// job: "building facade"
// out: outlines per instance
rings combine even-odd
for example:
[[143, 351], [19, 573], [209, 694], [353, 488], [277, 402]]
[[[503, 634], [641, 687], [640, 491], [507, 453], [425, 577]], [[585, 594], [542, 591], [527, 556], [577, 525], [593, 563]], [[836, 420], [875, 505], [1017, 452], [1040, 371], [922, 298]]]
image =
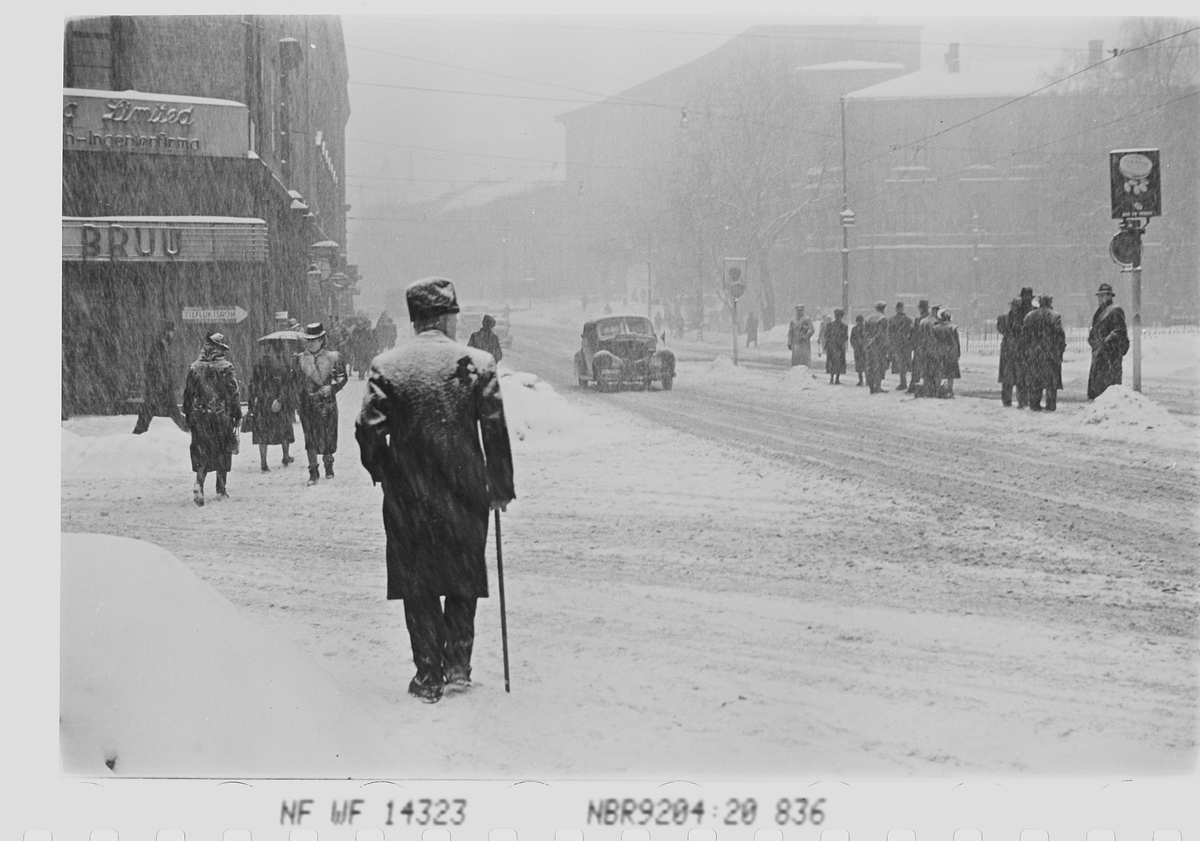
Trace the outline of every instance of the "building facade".
[[219, 330], [229, 338], [237, 370], [248, 373], [259, 337], [274, 330], [281, 314], [305, 321], [328, 320], [352, 309], [355, 270], [345, 262], [344, 131], [349, 115], [345, 50], [337, 17], [235, 16], [96, 17], [69, 21], [65, 27], [63, 111], [63, 413], [127, 413], [141, 392], [143, 359], [167, 320], [177, 327], [172, 362], [180, 383], [206, 332]]

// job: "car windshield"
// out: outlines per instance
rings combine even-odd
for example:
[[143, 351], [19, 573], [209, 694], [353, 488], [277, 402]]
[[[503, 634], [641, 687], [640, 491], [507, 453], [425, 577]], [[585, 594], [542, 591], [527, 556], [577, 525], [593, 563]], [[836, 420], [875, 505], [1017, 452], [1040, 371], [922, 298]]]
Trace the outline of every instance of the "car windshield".
[[597, 323], [597, 328], [600, 336], [604, 338], [612, 337], [623, 333], [643, 335], [649, 335], [653, 333], [653, 329], [649, 320], [643, 317], [610, 318]]

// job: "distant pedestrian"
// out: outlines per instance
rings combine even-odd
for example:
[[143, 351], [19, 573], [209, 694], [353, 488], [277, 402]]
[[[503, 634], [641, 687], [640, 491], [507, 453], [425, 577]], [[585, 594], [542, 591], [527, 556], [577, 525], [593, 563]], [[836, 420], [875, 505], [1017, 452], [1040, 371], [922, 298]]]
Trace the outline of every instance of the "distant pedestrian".
[[811, 366], [811, 339], [814, 333], [813, 323], [805, 315], [805, 306], [796, 304], [795, 311], [795, 316], [789, 325], [787, 346], [791, 352], [791, 367], [802, 365]]
[[866, 317], [864, 324], [864, 345], [867, 357], [866, 379], [871, 394], [884, 392], [882, 381], [886, 369], [887, 349], [887, 332], [888, 322], [885, 315], [886, 303], [878, 300], [875, 305], [875, 311]]
[[267, 341], [264, 345], [263, 353], [252, 369], [249, 398], [253, 443], [259, 446], [261, 472], [268, 472], [267, 446], [282, 445], [282, 465], [286, 467], [295, 460], [289, 453], [290, 446], [294, 441], [294, 416], [296, 405], [296, 376], [295, 361], [287, 346], [281, 342]]
[[951, 314], [947, 309], [939, 310], [937, 323], [931, 326], [930, 333], [932, 346], [931, 357], [932, 386], [930, 396], [949, 398], [954, 398], [953, 383], [955, 379], [961, 378], [960, 362], [961, 350], [960, 340], [957, 329], [951, 322]]
[[898, 390], [903, 391], [907, 390], [907, 378], [912, 368], [913, 320], [905, 312], [903, 302], [896, 302], [895, 313], [888, 322], [888, 343], [893, 374], [899, 374]]
[[385, 309], [381, 314], [374, 327], [375, 339], [375, 344], [380, 352], [394, 347], [397, 336], [397, 328], [395, 322]]
[[[1014, 325], [1017, 319], [1021, 318], [1021, 298], [1012, 298], [1008, 312], [997, 317], [996, 328], [1001, 337], [998, 373], [998, 381], [1001, 385], [1001, 395], [1002, 405], [1008, 407], [1012, 405], [1014, 388], [1018, 379], [1017, 338], [1019, 331]], [[1023, 397], [1018, 391], [1018, 401]]]
[[940, 321], [940, 304], [928, 307], [927, 314], [916, 324], [914, 332], [914, 342], [922, 357], [921, 378], [915, 392], [915, 397], [935, 397], [939, 395], [940, 363], [937, 355], [933, 329]]
[[757, 348], [758, 336], [758, 316], [752, 311], [747, 315], [746, 322], [746, 347], [748, 347], [753, 343]]
[[337, 450], [338, 420], [337, 394], [346, 384], [347, 376], [340, 354], [326, 347], [326, 331], [320, 322], [308, 324], [305, 330], [306, 350], [299, 355], [298, 396], [299, 415], [304, 435], [309, 471], [308, 485], [316, 485], [319, 479], [318, 454], [323, 458], [326, 479], [334, 478], [334, 455]]
[[216, 494], [218, 499], [228, 499], [226, 479], [231, 466], [232, 455], [237, 445], [237, 430], [242, 414], [238, 386], [233, 365], [227, 357], [229, 348], [222, 333], [207, 334], [198, 358], [188, 369], [183, 396], [183, 410], [191, 436], [190, 457], [195, 479], [192, 498], [197, 506], [205, 505], [204, 488], [207, 473], [216, 472]]
[[1088, 339], [1092, 354], [1087, 393], [1088, 399], [1092, 401], [1112, 385], [1121, 384], [1123, 359], [1129, 348], [1129, 341], [1123, 309], [1115, 305], [1113, 289], [1109, 283], [1103, 283], [1096, 294], [1098, 301], [1098, 307], [1093, 317]]
[[824, 339], [827, 326], [829, 322], [828, 317], [823, 314], [820, 317], [819, 324], [817, 328], [817, 338], [818, 358], [824, 353]]
[[835, 308], [833, 319], [825, 329], [825, 337], [826, 371], [830, 376], [830, 384], [840, 384], [840, 376], [846, 373], [846, 349], [848, 334], [847, 325], [843, 322], [844, 310]]
[[384, 492], [383, 518], [387, 542], [387, 599], [402, 599], [416, 672], [407, 691], [426, 703], [439, 702], [446, 688], [469, 688], [477, 599], [489, 596], [485, 553], [490, 509], [503, 510], [515, 497], [511, 451], [495, 362], [487, 353], [455, 342], [458, 307], [452, 282], [444, 278], [429, 278], [409, 284], [405, 293], [416, 339], [377, 357], [372, 365], [365, 399], [355, 427], [363, 465]]
[[1018, 408], [1026, 408], [1029, 404], [1029, 388], [1028, 384], [1029, 352], [1028, 343], [1023, 333], [1024, 319], [1033, 308], [1033, 288], [1024, 286], [1019, 293], [1020, 306], [1015, 314], [1010, 314], [1011, 318], [1008, 328], [1013, 342], [1013, 374], [1017, 394]]
[[133, 433], [142, 434], [147, 431], [153, 417], [170, 417], [182, 431], [187, 432], [188, 426], [175, 398], [175, 377], [172, 373], [170, 349], [176, 328], [172, 321], [166, 321], [161, 332], [149, 349], [144, 365], [143, 399]]
[[468, 341], [468, 346], [486, 351], [491, 354], [497, 364], [501, 360], [503, 353], [499, 339], [492, 329], [496, 324], [496, 319], [489, 314], [485, 314], [482, 318], [480, 329], [471, 334]]
[[1041, 295], [1038, 300], [1039, 306], [1028, 313], [1025, 318], [1022, 333], [1028, 344], [1027, 397], [1031, 411], [1042, 411], [1042, 396], [1045, 392], [1045, 411], [1055, 411], [1057, 393], [1062, 387], [1062, 363], [1067, 344], [1060, 314], [1053, 310], [1053, 298], [1049, 295]]
[[925, 376], [926, 358], [928, 343], [923, 326], [930, 314], [929, 301], [921, 298], [918, 303], [918, 315], [914, 318], [911, 335], [912, 357], [912, 367], [907, 392], [916, 396], [920, 396], [921, 379]]
[[861, 387], [864, 383], [864, 374], [866, 370], [866, 355], [864, 335], [864, 318], [861, 314], [855, 317], [855, 325], [850, 329], [849, 342], [853, 351], [855, 368], [858, 378], [857, 386]]

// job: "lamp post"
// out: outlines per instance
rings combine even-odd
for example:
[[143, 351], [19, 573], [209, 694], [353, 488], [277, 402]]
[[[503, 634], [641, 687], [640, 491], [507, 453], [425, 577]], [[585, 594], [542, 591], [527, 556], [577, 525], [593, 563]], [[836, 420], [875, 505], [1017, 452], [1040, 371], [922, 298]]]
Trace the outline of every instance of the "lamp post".
[[843, 207], [839, 215], [842, 228], [843, 240], [841, 249], [843, 282], [842, 287], [842, 307], [848, 318], [850, 313], [849, 296], [849, 257], [848, 234], [849, 227], [853, 226], [855, 221], [854, 214], [848, 206], [847, 156], [845, 107], [845, 98], [843, 94], [840, 98], [842, 168], [842, 193]]

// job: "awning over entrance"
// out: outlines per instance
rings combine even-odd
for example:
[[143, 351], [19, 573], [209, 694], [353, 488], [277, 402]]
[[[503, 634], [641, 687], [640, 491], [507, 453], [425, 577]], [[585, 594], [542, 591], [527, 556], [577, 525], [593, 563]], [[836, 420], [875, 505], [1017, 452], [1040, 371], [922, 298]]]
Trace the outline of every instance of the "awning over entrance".
[[267, 223], [258, 218], [191, 216], [123, 216], [119, 217], [62, 217], [62, 260], [71, 262], [146, 263], [177, 262], [265, 262], [269, 252]]

